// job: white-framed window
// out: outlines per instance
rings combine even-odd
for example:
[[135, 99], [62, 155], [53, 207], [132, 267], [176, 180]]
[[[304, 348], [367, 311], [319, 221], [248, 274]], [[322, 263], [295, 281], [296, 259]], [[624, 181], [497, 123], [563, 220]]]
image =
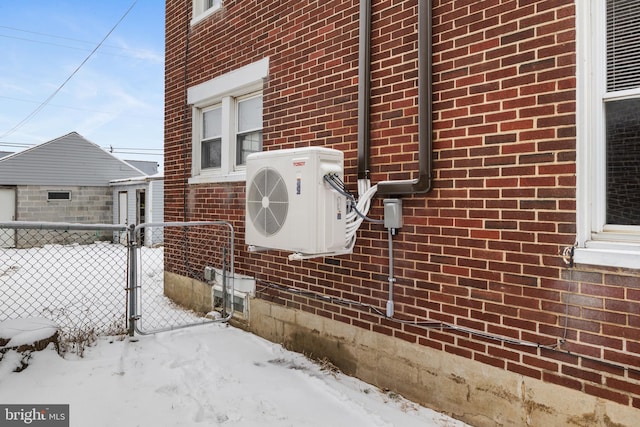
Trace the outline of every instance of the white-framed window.
[[222, 7], [222, 0], [191, 0], [193, 1], [191, 25], [194, 25], [206, 18]]
[[579, 263], [640, 269], [640, 42], [640, 2], [620, 0], [576, 0], [577, 26], [577, 102], [577, 247], [574, 260]]
[[245, 179], [246, 158], [250, 153], [262, 151], [263, 80], [268, 74], [268, 58], [261, 60], [198, 85], [188, 88], [187, 95], [188, 101], [192, 106], [192, 175], [188, 182], [193, 184], [211, 182], [240, 181]]
[[236, 99], [236, 113], [237, 111], [235, 151], [236, 156], [236, 167], [246, 165], [247, 156], [252, 153], [262, 151], [262, 130], [263, 100], [261, 92], [259, 95], [253, 95]]
[[201, 129], [200, 148], [200, 154], [201, 158], [200, 165], [201, 170], [212, 169], [220, 169], [222, 166], [222, 108], [220, 104], [216, 106], [199, 110], [200, 119], [202, 123]]

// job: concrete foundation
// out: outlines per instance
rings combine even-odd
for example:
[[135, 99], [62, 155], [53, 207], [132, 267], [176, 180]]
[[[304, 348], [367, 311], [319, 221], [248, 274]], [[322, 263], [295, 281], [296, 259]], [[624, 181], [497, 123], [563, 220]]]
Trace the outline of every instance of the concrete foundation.
[[344, 372], [379, 387], [395, 391], [409, 399], [477, 427], [520, 426], [566, 427], [571, 426], [589, 427], [600, 426], [632, 427], [638, 425], [638, 410], [594, 397], [574, 390], [547, 383], [461, 357], [356, 327], [259, 299], [250, 299], [250, 317], [246, 329], [271, 341], [314, 358], [327, 358]]
[[202, 314], [206, 314], [213, 309], [212, 292], [212, 286], [206, 283], [170, 272], [164, 272], [164, 294], [173, 301], [181, 306]]

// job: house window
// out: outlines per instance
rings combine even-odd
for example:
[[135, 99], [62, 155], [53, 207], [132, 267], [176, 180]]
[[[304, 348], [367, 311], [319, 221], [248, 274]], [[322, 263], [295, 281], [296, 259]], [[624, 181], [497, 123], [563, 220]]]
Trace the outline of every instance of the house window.
[[70, 201], [71, 199], [71, 192], [69, 191], [48, 191], [47, 194], [47, 201]]
[[633, 268], [640, 268], [640, 71], [640, 45], [637, 41], [640, 36], [640, 3], [620, 0], [590, 0], [576, 3], [578, 30], [578, 119], [577, 159], [578, 213], [577, 217], [578, 237], [577, 262]]
[[201, 169], [217, 168], [221, 168], [222, 164], [222, 136], [221, 107], [217, 107], [208, 109], [202, 111], [202, 128], [201, 151]]
[[194, 173], [224, 176], [228, 176], [244, 168], [248, 154], [262, 150], [262, 93], [254, 93], [242, 98], [227, 96], [223, 97], [219, 105], [195, 110], [194, 115], [200, 124], [200, 131], [199, 152], [193, 155], [199, 158], [200, 170], [194, 169]]
[[606, 194], [607, 198], [606, 211], [606, 223], [613, 224], [639, 226], [640, 222], [640, 48], [638, 41], [640, 34], [640, 4], [636, 2], [607, 0], [607, 55], [606, 90], [604, 106], [606, 138]]
[[262, 151], [262, 95], [238, 100], [237, 104], [236, 165], [245, 165], [248, 154]]
[[192, 106], [193, 128], [192, 159], [192, 176], [189, 181], [191, 184], [209, 182], [241, 181], [245, 179], [246, 158], [250, 153], [262, 151], [262, 136], [263, 98], [262, 94], [263, 78], [268, 74], [268, 59], [264, 59], [188, 89], [188, 101]]
[[206, 18], [222, 7], [222, 0], [193, 0], [193, 9], [191, 25], [194, 25]]

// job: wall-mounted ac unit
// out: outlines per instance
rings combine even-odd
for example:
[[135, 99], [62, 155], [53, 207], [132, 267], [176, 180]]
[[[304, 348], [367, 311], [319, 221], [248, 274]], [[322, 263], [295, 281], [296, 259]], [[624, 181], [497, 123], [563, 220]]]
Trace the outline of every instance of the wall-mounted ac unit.
[[338, 251], [345, 248], [346, 202], [345, 197], [332, 189], [324, 180], [324, 175], [331, 173], [343, 178], [344, 159], [342, 151], [321, 147], [305, 147], [307, 148], [286, 149], [254, 153], [248, 156], [246, 166], [246, 203], [245, 240], [251, 249], [276, 249], [305, 254], [320, 254]]

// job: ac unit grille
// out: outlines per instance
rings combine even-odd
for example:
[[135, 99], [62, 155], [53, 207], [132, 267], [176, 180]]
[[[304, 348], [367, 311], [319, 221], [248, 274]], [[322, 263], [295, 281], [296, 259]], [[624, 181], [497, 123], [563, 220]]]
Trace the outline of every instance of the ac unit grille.
[[257, 231], [264, 236], [270, 236], [275, 234], [281, 229], [285, 222], [287, 217], [289, 200], [286, 185], [280, 173], [272, 168], [266, 167], [259, 170], [250, 184], [247, 193], [247, 209], [249, 217]]

